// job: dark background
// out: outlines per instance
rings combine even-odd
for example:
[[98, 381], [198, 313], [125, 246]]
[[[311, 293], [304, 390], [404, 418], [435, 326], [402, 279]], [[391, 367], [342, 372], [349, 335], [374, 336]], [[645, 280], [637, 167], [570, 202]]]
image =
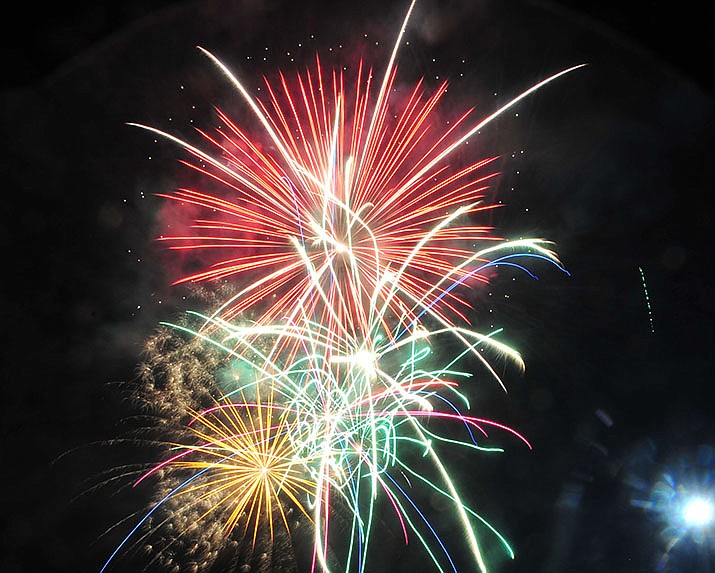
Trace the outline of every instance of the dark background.
[[[713, 480], [713, 352], [711, 151], [715, 145], [712, 73], [713, 9], [678, 11], [668, 4], [630, 3], [426, 2], [415, 17], [414, 47], [403, 55], [405, 75], [459, 74], [462, 51], [472, 65], [464, 80], [454, 80], [457, 111], [474, 102], [491, 111], [491, 93], [512, 94], [554, 71], [585, 60], [591, 65], [519, 106], [523, 120], [503, 119], [485, 137], [485, 153], [504, 154], [497, 196], [509, 206], [495, 222], [506, 231], [553, 238], [572, 278], [542, 269], [542, 281], [497, 282], [478, 308], [493, 308], [527, 362], [527, 374], [508, 378], [509, 396], [479, 387], [480, 411], [522, 430], [536, 446], [530, 453], [510, 443], [506, 454], [496, 459], [456, 460], [465, 467], [458, 480], [486, 516], [514, 542], [518, 557], [512, 564], [493, 556], [496, 571], [654, 571], [669, 539], [683, 537], [664, 565], [670, 571], [713, 571], [710, 540], [675, 532], [662, 512], [638, 508], [664, 474], [670, 475], [676, 492]], [[4, 495], [2, 571], [97, 571], [132, 522], [132, 517], [107, 537], [99, 534], [143, 506], [135, 497], [113, 494], [113, 485], [89, 492], [101, 470], [129, 462], [130, 452], [88, 446], [126, 431], [121, 385], [132, 377], [143, 343], [158, 321], [182, 307], [182, 291], [170, 288], [156, 243], [158, 203], [151, 193], [177, 185], [176, 150], [124, 127], [126, 121], [142, 121], [188, 134], [189, 119], [210, 117], [210, 103], [232, 101], [220, 77], [193, 50], [194, 43], [215, 47], [246, 76], [259, 69], [241, 59], [246, 46], [286, 45], [317, 30], [316, 49], [352, 33], [351, 19], [390, 46], [404, 7], [401, 3], [331, 6], [296, 3], [225, 2], [189, 3], [128, 1], [114, 5], [18, 6], [14, 16], [5, 18], [2, 84], [3, 190], [1, 236], [7, 271], [3, 280], [2, 474]], [[416, 564], [396, 539], [383, 570], [408, 570]], [[222, 5], [233, 15], [257, 13], [256, 24], [222, 22]], [[446, 21], [451, 11], [460, 15], [442, 37], [424, 23]], [[644, 269], [653, 315], [648, 312], [638, 267]], [[487, 299], [509, 293], [508, 305]], [[430, 61], [435, 54], [448, 70]]]
[[[4, 20], [5, 31], [2, 35], [4, 62], [1, 82], [3, 87], [22, 86], [39, 80], [69, 60], [120, 30], [159, 10], [185, 3], [167, 0], [141, 1], [130, 0], [122, 3], [72, 2], [61, 5], [47, 5], [39, 9], [35, 3], [19, 3], [15, 5], [12, 16]], [[708, 61], [713, 53], [714, 43], [713, 36], [714, 8], [709, 5], [679, 9], [668, 3], [603, 1], [590, 2], [572, 0], [557, 2], [533, 2], [557, 13], [568, 13], [598, 29], [606, 36], [619, 36], [620, 40], [631, 42], [634, 48], [647, 50], [664, 63], [671, 66], [697, 81], [700, 86], [712, 92], [715, 83]]]

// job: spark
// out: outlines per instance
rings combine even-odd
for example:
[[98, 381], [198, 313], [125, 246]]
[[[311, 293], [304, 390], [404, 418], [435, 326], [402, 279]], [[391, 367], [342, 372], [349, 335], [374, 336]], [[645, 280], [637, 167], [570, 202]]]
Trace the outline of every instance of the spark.
[[640, 275], [643, 288], [646, 305], [647, 309], [651, 333], [655, 333], [653, 317], [651, 304], [646, 282], [645, 275], [643, 269], [639, 266], [638, 268]]

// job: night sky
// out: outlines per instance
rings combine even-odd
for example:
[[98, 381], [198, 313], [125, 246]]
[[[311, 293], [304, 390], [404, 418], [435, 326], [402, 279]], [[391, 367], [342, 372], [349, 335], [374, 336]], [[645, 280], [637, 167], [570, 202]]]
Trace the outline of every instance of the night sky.
[[[504, 326], [506, 339], [524, 354], [526, 373], [506, 371], [507, 395], [487, 379], [478, 379], [470, 390], [477, 413], [514, 426], [535, 445], [531, 452], [514, 442], [499, 456], [453, 454], [458, 483], [478, 509], [512, 541], [518, 555], [512, 563], [490, 548], [496, 572], [630, 572], [715, 570], [715, 534], [677, 530], [653, 492], [667, 482], [679, 496], [715, 481], [715, 429], [713, 391], [712, 151], [715, 147], [714, 85], [708, 65], [698, 66], [698, 54], [712, 54], [712, 13], [676, 13], [638, 1], [625, 11], [620, 3], [545, 2], [428, 0], [418, 3], [399, 61], [399, 80], [409, 84], [424, 76], [427, 87], [451, 79], [442, 113], [457, 115], [474, 105], [483, 116], [543, 77], [574, 64], [590, 64], [542, 90], [490, 126], [473, 148], [477, 156], [499, 155], [500, 175], [490, 197], [504, 204], [491, 221], [503, 236], [538, 236], [553, 240], [570, 276], [539, 266], [539, 281], [506, 272], [476, 294], [475, 324]], [[196, 3], [126, 1], [115, 7], [81, 3], [42, 10], [28, 3], [5, 25], [22, 27], [21, 39], [6, 43], [2, 78], [3, 212], [0, 234], [7, 263], [3, 281], [2, 474], [5, 496], [0, 571], [96, 572], [141, 514], [147, 492], [127, 491], [122, 480], [97, 487], [105, 470], [145, 461], [130, 447], [106, 446], [133, 425], [124, 387], [134, 378], [144, 343], [160, 322], [186, 309], [185, 289], [170, 286], [176, 265], [156, 241], [163, 202], [153, 194], [182, 185], [179, 150], [125, 124], [136, 120], [188, 137], [195, 125], [212, 126], [214, 104], [241, 119], [246, 113], [225, 80], [194, 47], [198, 44], [214, 51], [255, 88], [262, 73], [305, 68], [318, 50], [325, 65], [355, 65], [359, 53], [379, 70], [387, 58], [407, 3], [274, 2], [214, 0]], [[387, 533], [377, 571], [408, 571], [423, 559]], [[436, 522], [452, 528], [442, 507], [433, 507]], [[112, 571], [135, 571], [119, 559]], [[668, 540], [680, 540], [664, 560]], [[396, 527], [386, 514], [386, 532]]]

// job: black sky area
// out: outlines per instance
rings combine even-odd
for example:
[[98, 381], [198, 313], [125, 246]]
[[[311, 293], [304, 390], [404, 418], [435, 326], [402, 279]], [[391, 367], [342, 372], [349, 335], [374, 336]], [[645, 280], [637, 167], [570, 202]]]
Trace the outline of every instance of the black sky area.
[[[715, 478], [715, 428], [713, 275], [711, 250], [713, 217], [712, 152], [715, 147], [715, 83], [711, 65], [715, 20], [712, 7], [678, 11], [672, 3], [628, 2], [419, 1], [400, 63], [405, 80], [449, 74], [455, 114], [475, 103], [485, 113], [550, 73], [583, 62], [590, 64], [540, 91], [484, 133], [484, 154], [499, 153], [501, 174], [493, 197], [506, 203], [493, 222], [506, 233], [552, 238], [570, 276], [540, 266], [538, 281], [504, 278], [476, 296], [478, 325], [489, 307], [527, 363], [525, 374], [507, 373], [508, 395], [484, 382], [474, 390], [478, 411], [515, 427], [535, 444], [532, 453], [512, 443], [497, 457], [455, 455], [459, 485], [516, 548], [516, 560], [504, 560], [487, 533], [484, 537], [496, 573], [655, 572], [667, 545], [665, 516], [632, 503], [648, 496], [660, 475], [671, 474], [682, 492], [693, 480], [705, 487]], [[341, 41], [354, 42], [380, 66], [385, 60], [407, 3], [234, 0], [126, 2], [115, 3], [21, 4], [4, 20], [0, 120], [3, 150], [0, 237], [6, 267], [3, 280], [2, 469], [1, 572], [96, 573], [144, 508], [140, 493], [113, 492], [113, 485], [92, 490], [103, 469], [134, 463], [132, 451], [91, 445], [123, 435], [131, 409], [123, 396], [123, 384], [134, 376], [144, 341], [167, 315], [184, 309], [182, 290], [171, 286], [156, 239], [161, 202], [153, 194], [181, 184], [177, 150], [125, 125], [132, 120], [187, 134], [194, 119], [210, 122], [213, 104], [231, 107], [234, 96], [219, 73], [195, 49], [196, 43], [215, 50], [245, 78], [272, 66], [247, 59], [270, 45], [276, 65], [291, 67], [286, 51], [299, 40], [307, 45], [294, 53], [297, 66]], [[687, 534], [666, 559], [663, 571], [715, 572], [715, 544]], [[424, 555], [403, 547], [399, 536], [388, 542], [374, 571], [418, 571]], [[434, 505], [435, 521], [451, 528], [443, 509]], [[111, 572], [135, 571], [118, 559]], [[445, 535], [454, 540], [461, 534], [455, 527]], [[325, 53], [328, 64], [340, 58]]]
[[[75, 2], [45, 5], [40, 10], [35, 3], [18, 3], [14, 5], [12, 16], [4, 21], [6, 32], [2, 35], [4, 67], [0, 83], [4, 87], [21, 87], [42, 79], [58, 67], [93, 47], [118, 31], [164, 9], [169, 9], [187, 3], [170, 0], [128, 1], [119, 3]], [[574, 18], [600, 30], [606, 36], [618, 36], [620, 40], [631, 42], [634, 48], [648, 51], [661, 61], [693, 79], [704, 89], [713, 94], [715, 80], [706, 60], [715, 52], [713, 29], [715, 18], [714, 8], [709, 5], [679, 10], [669, 3], [604, 1], [600, 2], [585, 2], [581, 0], [567, 0], [556, 2], [538, 0], [530, 3], [556, 13], [568, 13]], [[324, 10], [329, 10], [331, 4], [326, 2]]]

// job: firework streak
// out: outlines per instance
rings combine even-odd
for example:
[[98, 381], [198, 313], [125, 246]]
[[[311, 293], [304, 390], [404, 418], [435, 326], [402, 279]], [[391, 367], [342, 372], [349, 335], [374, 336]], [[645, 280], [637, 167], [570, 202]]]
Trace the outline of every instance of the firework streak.
[[[523, 367], [518, 353], [496, 339], [498, 332], [478, 333], [468, 325], [468, 287], [487, 279], [487, 270], [499, 265], [522, 268], [528, 260], [542, 259], [564, 270], [546, 241], [535, 239], [508, 241], [490, 236], [490, 229], [471, 222], [491, 206], [481, 201], [494, 172], [488, 170], [495, 157], [456, 167], [448, 163], [454, 152], [500, 114], [547, 83], [576, 68], [570, 68], [545, 79], [476, 124], [465, 113], [445, 131], [438, 131], [433, 112], [446, 91], [446, 83], [429, 96], [418, 83], [400, 106], [390, 100], [396, 76], [396, 54], [414, 4], [407, 13], [380, 85], [373, 85], [373, 73], [361, 64], [354, 79], [323, 71], [320, 62], [292, 81], [282, 75], [276, 86], [266, 81], [266, 101], [254, 99], [237, 79], [213, 54], [204, 51], [235, 87], [258, 120], [271, 152], [219, 110], [222, 129], [200, 133], [205, 143], [202, 149], [152, 127], [140, 126], [180, 145], [189, 154], [185, 163], [225, 192], [222, 196], [186, 188], [161, 196], [202, 210], [206, 217], [194, 220], [192, 234], [161, 238], [173, 249], [220, 254], [212, 264], [178, 282], [233, 283], [236, 290], [210, 312], [192, 312], [186, 322], [165, 326], [220, 353], [223, 368], [237, 373], [213, 387], [214, 403], [190, 414], [184, 441], [170, 443], [171, 454], [136, 482], [152, 481], [171, 468], [188, 476], [169, 490], [123, 540], [104, 568], [149, 520], [170, 502], [202, 507], [196, 522], [221, 522], [223, 535], [255, 544], [260, 531], [291, 530], [286, 508], [291, 507], [310, 521], [312, 536], [312, 570], [366, 571], [379, 507], [387, 507], [403, 537], [422, 546], [438, 571], [457, 571], [455, 560], [418, 500], [435, 494], [451, 505], [461, 525], [475, 568], [487, 571], [476, 529], [490, 530], [512, 556], [510, 546], [482, 517], [465, 505], [438, 451], [452, 447], [495, 451], [484, 443], [490, 430], [504, 431], [529, 445], [521, 435], [499, 423], [466, 415], [470, 403], [458, 383], [472, 376], [459, 365], [477, 361], [501, 384], [491, 361], [501, 356]], [[437, 344], [457, 350], [432, 352]], [[342, 520], [339, 528], [331, 521], [338, 513]]]

